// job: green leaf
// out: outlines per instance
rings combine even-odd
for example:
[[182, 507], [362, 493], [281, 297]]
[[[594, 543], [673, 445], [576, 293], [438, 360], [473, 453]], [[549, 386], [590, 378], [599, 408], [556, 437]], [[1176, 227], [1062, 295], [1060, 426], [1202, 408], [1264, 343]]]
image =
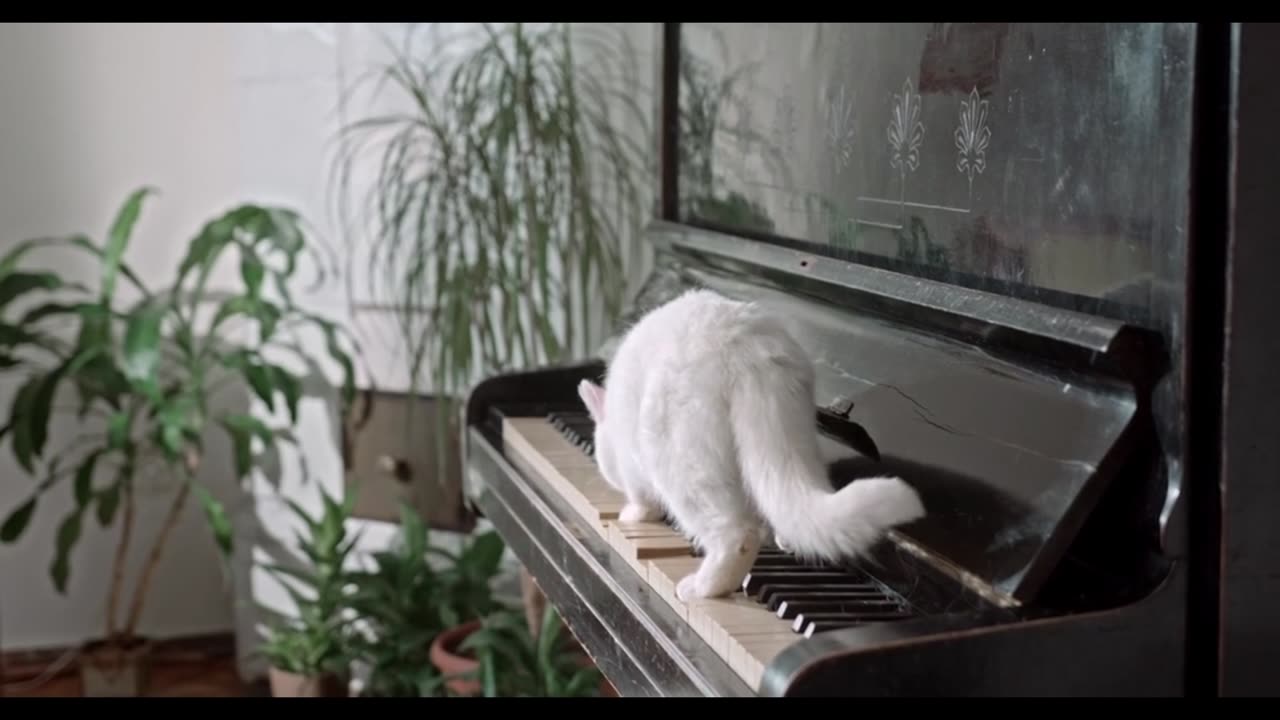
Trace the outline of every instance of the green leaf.
[[243, 248], [241, 258], [241, 276], [246, 286], [248, 297], [256, 300], [260, 298], [261, 289], [265, 274], [265, 267], [254, 251], [250, 248]]
[[116, 482], [98, 494], [98, 502], [96, 508], [96, 516], [100, 525], [105, 528], [109, 526], [113, 520], [121, 498], [123, 482]]
[[136, 384], [154, 384], [154, 377], [160, 354], [160, 333], [162, 321], [168, 309], [163, 303], [149, 301], [143, 303], [131, 313], [128, 319], [124, 344], [123, 372], [126, 378]]
[[273, 412], [275, 408], [274, 397], [273, 373], [269, 368], [249, 361], [244, 365], [243, 374], [254, 392]]
[[132, 416], [124, 411], [120, 411], [113, 414], [108, 421], [108, 444], [110, 449], [115, 450], [123, 449], [127, 445], [129, 438]]
[[254, 315], [259, 322], [260, 331], [259, 338], [261, 343], [266, 343], [272, 336], [282, 316], [282, 312], [275, 304], [259, 299], [255, 304]]
[[117, 275], [121, 265], [124, 253], [142, 208], [142, 204], [146, 196], [155, 192], [153, 188], [143, 187], [131, 193], [119, 211], [111, 226], [104, 251], [103, 260], [101, 296], [105, 303], [113, 297]]
[[285, 397], [286, 406], [289, 412], [291, 422], [296, 423], [298, 419], [298, 406], [301, 396], [302, 387], [299, 379], [291, 373], [278, 365], [269, 365], [268, 368], [276, 386]]
[[15, 542], [23, 533], [31, 520], [37, 505], [37, 496], [33, 496], [13, 511], [0, 526], [0, 542], [7, 544]]
[[88, 455], [77, 468], [74, 483], [74, 495], [77, 507], [82, 509], [89, 503], [92, 497], [92, 480], [98, 458], [106, 451], [99, 449]]
[[34, 442], [32, 436], [34, 426], [31, 409], [41, 388], [42, 380], [41, 376], [32, 376], [20, 387], [11, 404], [10, 416], [12, 425], [12, 452], [19, 465], [29, 473], [33, 472]]
[[223, 417], [221, 422], [226, 426], [236, 428], [258, 437], [265, 444], [270, 444], [274, 437], [271, 429], [260, 420], [252, 416], [238, 413], [232, 413]]
[[194, 488], [215, 538], [216, 542], [224, 557], [230, 557], [233, 550], [232, 527], [224, 508], [203, 486], [196, 484]]
[[18, 324], [24, 326], [30, 325], [50, 316], [81, 313], [86, 308], [98, 308], [98, 305], [83, 303], [72, 304], [51, 302], [36, 306], [24, 314]]
[[21, 327], [5, 324], [0, 324], [0, 346], [10, 348], [30, 344], [37, 343], [42, 339], [37, 335], [32, 333]]
[[211, 332], [216, 329], [226, 320], [236, 315], [254, 315], [256, 303], [253, 298], [242, 296], [236, 296], [224, 300], [219, 306], [211, 325]]
[[163, 404], [157, 411], [158, 426], [157, 431], [160, 444], [170, 462], [176, 460], [181, 452], [184, 439], [189, 434], [195, 434], [197, 420], [194, 415], [198, 409], [197, 400], [190, 395], [185, 393], [166, 398]]
[[463, 555], [463, 563], [483, 577], [492, 576], [498, 569], [505, 549], [505, 545], [500, 535], [495, 532], [487, 532], [478, 536]]
[[79, 540], [81, 533], [81, 512], [74, 511], [65, 517], [58, 530], [55, 541], [55, 557], [50, 569], [50, 575], [58, 592], [65, 595], [70, 569], [70, 554]]
[[11, 273], [0, 278], [0, 307], [7, 306], [12, 300], [33, 290], [43, 290], [50, 291], [62, 288], [63, 282], [59, 276], [51, 272], [32, 273], [21, 272], [17, 273]]
[[13, 452], [20, 465], [30, 474], [34, 469], [34, 459], [42, 455], [47, 438], [49, 421], [56, 389], [66, 365], [64, 364], [45, 375], [32, 377], [20, 388], [11, 407], [11, 417], [14, 423]]
[[88, 361], [75, 375], [75, 381], [80, 400], [80, 418], [84, 417], [94, 400], [99, 399], [103, 400], [114, 410], [120, 410], [123, 397], [130, 392], [129, 383], [110, 356], [101, 353]]
[[0, 259], [0, 275], [6, 275], [12, 272], [16, 268], [18, 263], [25, 254], [31, 250], [41, 245], [48, 244], [52, 240], [44, 239], [36, 239], [21, 242]]
[[342, 409], [344, 414], [349, 410], [354, 401], [355, 395], [355, 376], [354, 365], [349, 355], [343, 349], [338, 339], [338, 329], [334, 323], [322, 317], [303, 313], [304, 317], [319, 326], [325, 335], [326, 343], [326, 349], [331, 358], [341, 366], [343, 373], [343, 381], [341, 391]]
[[224, 419], [219, 423], [228, 434], [232, 442], [233, 458], [237, 478], [243, 478], [249, 474], [253, 467], [252, 438], [252, 431], [227, 419]]

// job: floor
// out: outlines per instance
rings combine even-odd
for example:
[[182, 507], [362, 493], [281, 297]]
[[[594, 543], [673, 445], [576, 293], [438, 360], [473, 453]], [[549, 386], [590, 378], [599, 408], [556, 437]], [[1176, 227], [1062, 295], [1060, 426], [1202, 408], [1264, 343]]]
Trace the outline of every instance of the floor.
[[[153, 664], [147, 697], [238, 697], [270, 695], [265, 685], [248, 685], [239, 678], [234, 655], [229, 652], [206, 649], [189, 648], [159, 648]], [[81, 697], [81, 683], [76, 664], [72, 662], [54, 676], [42, 682], [35, 682], [55, 660], [46, 657], [19, 662], [9, 659], [6, 664], [3, 685], [0, 689], [0, 697]]]

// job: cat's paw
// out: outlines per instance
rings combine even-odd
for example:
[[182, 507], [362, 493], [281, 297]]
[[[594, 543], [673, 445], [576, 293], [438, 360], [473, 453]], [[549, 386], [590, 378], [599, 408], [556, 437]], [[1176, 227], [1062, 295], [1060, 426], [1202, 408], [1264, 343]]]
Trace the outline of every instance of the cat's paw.
[[623, 523], [632, 523], [653, 522], [659, 520], [663, 514], [658, 509], [639, 503], [628, 503], [621, 510], [619, 514], [619, 521]]
[[700, 592], [700, 585], [697, 574], [695, 573], [682, 578], [678, 583], [676, 589], [677, 598], [682, 601], [686, 602], [704, 597]]
[[786, 542], [782, 538], [775, 534], [773, 537], [773, 541], [776, 547], [780, 550], [787, 553], [791, 553], [792, 550]]
[[736, 587], [730, 583], [724, 583], [722, 587], [716, 587], [714, 580], [708, 581], [706, 577], [696, 572], [681, 579], [676, 588], [676, 594], [678, 599], [685, 602], [702, 599], [725, 597], [731, 594]]

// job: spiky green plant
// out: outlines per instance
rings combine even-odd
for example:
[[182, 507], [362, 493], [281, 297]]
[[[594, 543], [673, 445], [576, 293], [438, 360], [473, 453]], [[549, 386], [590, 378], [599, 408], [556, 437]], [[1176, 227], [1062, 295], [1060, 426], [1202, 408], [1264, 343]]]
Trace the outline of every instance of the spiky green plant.
[[[346, 150], [340, 159], [338, 177], [344, 200], [357, 197], [356, 221], [371, 230], [368, 286], [383, 294], [374, 300], [392, 307], [408, 357], [411, 380], [430, 382], [438, 393], [453, 397], [478, 375], [558, 362], [590, 351], [593, 321], [607, 326], [618, 318], [627, 282], [622, 269], [623, 249], [645, 221], [644, 194], [653, 154], [621, 128], [624, 118], [646, 128], [648, 111], [635, 101], [635, 54], [621, 31], [556, 24], [536, 26], [518, 24], [473, 26], [470, 35], [426, 49], [391, 48], [394, 59], [375, 76], [379, 83], [390, 83], [412, 106], [408, 111], [358, 120], [345, 129]], [[380, 167], [367, 196], [355, 192], [353, 170], [373, 147]], [[575, 61], [579, 48], [592, 51], [589, 64]], [[454, 54], [460, 40], [470, 47]]]

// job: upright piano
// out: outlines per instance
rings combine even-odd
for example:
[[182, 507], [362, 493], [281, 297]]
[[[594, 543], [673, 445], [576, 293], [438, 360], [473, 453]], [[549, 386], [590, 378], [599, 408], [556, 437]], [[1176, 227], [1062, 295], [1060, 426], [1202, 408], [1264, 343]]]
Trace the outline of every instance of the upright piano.
[[[1255, 603], [1229, 589], [1233, 556], [1223, 533], [1224, 511], [1238, 512], [1246, 537], [1257, 540], [1264, 511], [1240, 505], [1276, 499], [1275, 489], [1243, 480], [1251, 495], [1226, 503], [1225, 398], [1230, 298], [1259, 303], [1260, 277], [1230, 264], [1232, 249], [1263, 233], [1233, 204], [1241, 167], [1261, 178], [1263, 163], [1238, 163], [1232, 134], [1275, 126], [1275, 93], [1249, 118], [1240, 116], [1241, 47], [1276, 46], [1274, 31], [1210, 24], [663, 24], [656, 96], [660, 185], [649, 229], [652, 269], [595, 358], [488, 377], [473, 388], [465, 405], [466, 480], [474, 507], [499, 530], [613, 685], [624, 696], [1212, 695], [1221, 692], [1232, 653], [1257, 660], [1241, 636], [1264, 626], [1262, 604], [1276, 599], [1275, 581], [1236, 577], [1258, 593]], [[893, 531], [862, 561], [835, 566], [802, 564], [778, 548], [765, 548], [739, 592], [729, 597], [683, 603], [673, 586], [698, 563], [697, 550], [662, 522], [628, 525], [617, 521], [621, 498], [602, 482], [592, 460], [592, 428], [575, 390], [581, 379], [601, 380], [619, 336], [644, 312], [694, 286], [757, 302], [786, 318], [818, 367], [815, 424], [829, 455], [832, 487], [872, 475], [897, 474], [920, 491], [928, 515]], [[1244, 628], [1222, 613], [1232, 601], [1260, 624]], [[1275, 470], [1275, 455], [1255, 456], [1253, 471]], [[1247, 191], [1252, 212], [1276, 212]], [[1276, 417], [1275, 404], [1258, 403], [1261, 421]], [[1256, 692], [1263, 682], [1240, 681], [1240, 692]], [[1275, 400], [1275, 380], [1258, 387]]]

